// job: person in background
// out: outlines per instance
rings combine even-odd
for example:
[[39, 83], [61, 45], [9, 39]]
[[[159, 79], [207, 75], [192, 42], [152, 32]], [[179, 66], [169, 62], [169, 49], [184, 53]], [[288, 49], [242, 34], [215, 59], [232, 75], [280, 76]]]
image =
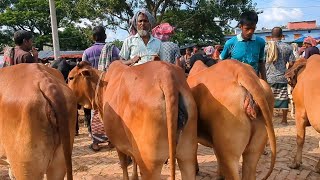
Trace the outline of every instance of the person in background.
[[266, 76], [264, 56], [265, 40], [253, 34], [255, 30], [258, 22], [258, 16], [256, 12], [252, 11], [248, 11], [241, 14], [239, 23], [238, 25], [242, 32], [236, 36], [228, 40], [225, 44], [223, 50], [220, 55], [220, 60], [229, 59], [234, 59], [244, 63], [248, 64], [253, 67], [256, 72], [262, 79], [266, 81]]
[[[107, 36], [106, 35], [105, 30], [103, 26], [98, 26], [93, 28], [93, 30], [92, 37], [95, 42], [92, 46], [85, 50], [83, 54], [82, 61], [86, 61], [90, 63], [94, 68], [98, 69], [98, 68], [101, 63], [100, 56], [101, 58], [102, 52], [107, 52], [106, 48], [110, 47], [106, 45], [105, 41]], [[92, 140], [92, 144], [88, 147], [94, 151], [98, 151], [101, 149], [100, 148], [99, 144], [102, 143], [107, 142], [108, 139], [104, 131], [104, 126], [100, 117], [98, 110], [91, 110], [91, 115], [85, 115], [86, 118], [91, 117], [91, 121], [89, 130], [90, 129]], [[114, 59], [119, 59], [118, 55], [119, 51], [116, 47], [112, 47], [112, 56], [114, 53]], [[113, 146], [109, 141], [109, 147], [113, 147]], [[85, 110], [86, 113], [89, 113], [89, 110]]]
[[300, 57], [299, 52], [299, 48], [297, 43], [291, 43], [291, 46], [293, 50], [293, 54], [295, 58], [295, 59], [299, 59]]
[[213, 60], [214, 48], [213, 46], [208, 46], [204, 48], [204, 52], [206, 57], [209, 58]]
[[221, 45], [215, 45], [214, 50], [213, 57], [212, 58], [216, 61], [220, 60], [219, 59], [220, 54], [223, 49]]
[[193, 48], [192, 55], [196, 54], [200, 52], [200, 49], [198, 45], [197, 45], [193, 46]]
[[93, 28], [92, 33], [92, 39], [94, 40], [94, 44], [90, 47], [85, 50], [82, 57], [82, 61], [86, 61], [90, 63], [93, 68], [98, 69], [99, 58], [102, 50], [105, 44], [106, 37], [105, 30], [103, 26], [97, 26]]
[[305, 48], [304, 52], [305, 50], [304, 58], [307, 59], [314, 54], [320, 54], [319, 51], [320, 50], [316, 47], [317, 43], [315, 39], [309, 36], [305, 38], [303, 43], [305, 47]]
[[[201, 53], [203, 52], [199, 51], [196, 54], [192, 55], [191, 59], [190, 57], [190, 68], [192, 68], [195, 62], [199, 60], [203, 62], [205, 65], [209, 67], [215, 64], [215, 62], [210, 56], [210, 55], [208, 56]], [[209, 52], [209, 54], [213, 52], [213, 49], [212, 51], [211, 49], [212, 52]], [[206, 52], [206, 49], [205, 50]]]
[[174, 43], [169, 41], [170, 37], [173, 35], [174, 31], [174, 27], [173, 27], [168, 23], [163, 23], [153, 28], [152, 33], [152, 35], [156, 38], [160, 39], [162, 42], [161, 50], [160, 52], [160, 56], [164, 59], [161, 59], [170, 63], [175, 64], [181, 67], [180, 58], [181, 57], [180, 50], [178, 45]]
[[267, 81], [271, 88], [274, 95], [275, 102], [274, 103], [274, 108], [282, 110], [282, 120], [280, 124], [287, 125], [287, 117], [289, 105], [288, 88], [288, 84], [287, 80], [284, 75], [287, 69], [287, 62], [289, 65], [289, 67], [292, 66], [295, 59], [293, 52], [293, 50], [291, 46], [281, 41], [283, 36], [281, 27], [274, 27], [272, 30], [272, 41], [268, 42], [265, 48], [266, 60], [266, 71]]
[[152, 37], [151, 31], [155, 24], [155, 19], [146, 9], [142, 9], [135, 13], [135, 14], [130, 22], [130, 36], [124, 40], [124, 42], [120, 52], [120, 58], [121, 62], [127, 65], [136, 65], [145, 63], [149, 61], [163, 59], [160, 55], [161, 47], [161, 42], [159, 39]]
[[186, 55], [181, 56], [180, 60], [181, 66], [181, 67], [186, 71], [184, 72], [188, 74], [191, 68], [190, 61], [191, 56], [192, 58], [192, 48], [188, 47], [187, 49], [186, 47], [185, 54]]
[[24, 30], [19, 30], [14, 33], [14, 39], [15, 45], [13, 59], [13, 63], [12, 65], [16, 64], [25, 63], [38, 63], [38, 52], [34, 46], [33, 48], [33, 37], [32, 33]]

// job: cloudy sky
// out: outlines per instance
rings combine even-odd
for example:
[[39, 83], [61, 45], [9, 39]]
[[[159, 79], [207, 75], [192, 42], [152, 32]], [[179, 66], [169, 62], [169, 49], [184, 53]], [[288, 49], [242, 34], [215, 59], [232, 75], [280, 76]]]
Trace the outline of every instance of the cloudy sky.
[[288, 22], [299, 21], [316, 20], [318, 25], [320, 24], [320, 0], [277, 0], [252, 0], [257, 4], [256, 8], [259, 10], [263, 10], [263, 13], [259, 15], [258, 29], [261, 29], [263, 27], [268, 28], [272, 28], [275, 26], [287, 25]]
[[[287, 25], [288, 22], [299, 21], [303, 21], [316, 20], [319, 27], [320, 25], [320, 0], [262, 0], [253, 0], [254, 3], [257, 3], [256, 8], [263, 11], [263, 13], [259, 15], [259, 21], [256, 29], [260, 29], [263, 27], [271, 29], [275, 26]], [[119, 30], [115, 32], [108, 30], [108, 41], [112, 41], [115, 39], [124, 40], [128, 36], [127, 32], [123, 30]], [[230, 25], [234, 26], [237, 24], [234, 22]]]

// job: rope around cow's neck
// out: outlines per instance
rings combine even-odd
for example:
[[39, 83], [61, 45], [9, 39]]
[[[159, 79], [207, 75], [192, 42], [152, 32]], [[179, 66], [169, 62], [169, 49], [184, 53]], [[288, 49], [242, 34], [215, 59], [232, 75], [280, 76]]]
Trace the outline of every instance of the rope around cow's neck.
[[[100, 83], [102, 80], [103, 76], [105, 73], [105, 71], [103, 71], [99, 76], [98, 82], [97, 83], [95, 91], [95, 96], [94, 100], [96, 103], [97, 108], [98, 106], [98, 90]], [[95, 107], [94, 105], [93, 107]]]

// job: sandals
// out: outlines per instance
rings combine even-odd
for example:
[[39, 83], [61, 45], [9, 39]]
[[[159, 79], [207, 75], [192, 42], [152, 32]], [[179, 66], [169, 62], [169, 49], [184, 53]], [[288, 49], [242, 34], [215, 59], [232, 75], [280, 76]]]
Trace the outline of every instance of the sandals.
[[98, 144], [95, 144], [93, 143], [89, 145], [89, 148], [94, 151], [96, 152], [100, 151], [100, 148]]

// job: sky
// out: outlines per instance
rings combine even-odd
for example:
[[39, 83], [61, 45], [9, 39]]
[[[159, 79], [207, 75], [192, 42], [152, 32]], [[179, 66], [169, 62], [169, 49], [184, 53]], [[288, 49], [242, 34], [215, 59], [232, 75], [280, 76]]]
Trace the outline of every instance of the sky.
[[[316, 20], [319, 27], [320, 25], [320, 0], [262, 0], [253, 0], [253, 3], [256, 3], [256, 7], [259, 11], [263, 10], [263, 13], [259, 14], [259, 20], [257, 26], [257, 31], [264, 27], [265, 28], [271, 29], [276, 26], [285, 26], [288, 22]], [[116, 39], [123, 40], [128, 36], [127, 31], [122, 30], [112, 31], [107, 29], [107, 33], [108, 37], [107, 40], [112, 41]], [[237, 23], [234, 21], [229, 23], [233, 28]]]

